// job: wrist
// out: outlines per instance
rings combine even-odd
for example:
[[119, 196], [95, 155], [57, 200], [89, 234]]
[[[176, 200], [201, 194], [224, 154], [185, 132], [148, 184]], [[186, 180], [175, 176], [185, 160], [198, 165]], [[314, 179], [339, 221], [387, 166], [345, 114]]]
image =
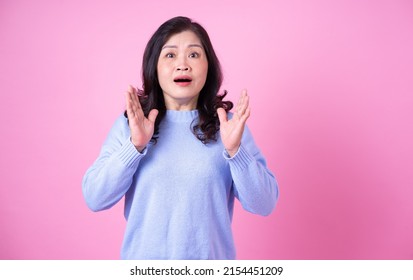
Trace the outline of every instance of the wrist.
[[235, 156], [239, 149], [239, 145], [237, 148], [233, 149], [226, 149], [227, 154], [231, 157], [231, 158]]
[[135, 146], [135, 147], [139, 153], [142, 153], [146, 148], [146, 146], [142, 147]]
[[132, 143], [139, 153], [141, 153], [145, 150], [146, 146], [145, 144], [144, 146], [135, 144], [132, 138], [132, 136], [130, 139], [131, 143]]

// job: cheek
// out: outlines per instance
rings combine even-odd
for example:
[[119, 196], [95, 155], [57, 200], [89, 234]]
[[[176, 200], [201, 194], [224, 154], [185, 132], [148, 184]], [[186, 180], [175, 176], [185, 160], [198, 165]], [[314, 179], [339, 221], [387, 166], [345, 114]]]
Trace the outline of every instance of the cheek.
[[158, 64], [157, 69], [157, 73], [158, 79], [160, 83], [165, 79], [166, 79], [167, 75], [168, 75], [168, 71], [167, 67], [164, 67], [166, 66], [162, 64]]
[[207, 61], [203, 61], [201, 62], [197, 65], [198, 73], [199, 76], [204, 78], [206, 79], [208, 72], [208, 63]]
[[206, 63], [203, 68], [204, 81], [205, 79], [205, 82], [208, 74], [208, 63]]

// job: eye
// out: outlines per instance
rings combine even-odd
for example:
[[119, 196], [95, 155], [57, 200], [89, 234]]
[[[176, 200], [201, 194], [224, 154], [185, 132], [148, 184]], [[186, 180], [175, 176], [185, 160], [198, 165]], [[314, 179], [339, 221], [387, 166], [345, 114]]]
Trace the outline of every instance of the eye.
[[190, 53], [189, 57], [192, 58], [197, 58], [201, 55], [197, 52], [193, 52], [191, 53]]
[[172, 53], [168, 53], [164, 56], [167, 58], [173, 58], [176, 56]]

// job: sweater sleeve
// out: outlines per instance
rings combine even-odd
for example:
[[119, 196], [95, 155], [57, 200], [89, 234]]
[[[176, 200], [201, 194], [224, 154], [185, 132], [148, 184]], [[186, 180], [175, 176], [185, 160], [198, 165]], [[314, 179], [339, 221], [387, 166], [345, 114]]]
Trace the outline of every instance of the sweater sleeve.
[[239, 149], [235, 155], [231, 158], [224, 150], [224, 156], [229, 163], [234, 185], [234, 192], [244, 209], [252, 213], [267, 216], [272, 212], [277, 202], [279, 193], [277, 182], [274, 175], [268, 168], [265, 159], [255, 143], [248, 127], [245, 127], [244, 133], [242, 139]]
[[110, 208], [118, 202], [125, 194], [131, 185], [133, 176], [136, 171], [140, 161], [146, 153], [146, 149], [140, 154], [130, 140], [130, 131], [127, 123], [127, 119], [122, 115], [116, 121], [112, 127], [102, 147], [98, 158], [86, 172], [83, 178], [82, 185], [83, 195], [89, 208], [93, 211], [100, 211]]

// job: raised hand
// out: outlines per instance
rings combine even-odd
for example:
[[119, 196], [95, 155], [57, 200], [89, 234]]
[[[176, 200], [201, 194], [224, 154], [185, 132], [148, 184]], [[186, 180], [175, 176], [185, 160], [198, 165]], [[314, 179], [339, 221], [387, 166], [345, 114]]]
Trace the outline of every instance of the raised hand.
[[126, 107], [129, 123], [131, 134], [131, 140], [132, 142], [139, 152], [142, 152], [152, 137], [154, 132], [154, 127], [156, 118], [158, 114], [158, 110], [152, 109], [149, 113], [148, 118], [146, 118], [142, 109], [136, 90], [133, 86], [129, 86], [129, 88], [126, 94]]
[[217, 111], [220, 123], [220, 131], [221, 139], [228, 154], [233, 157], [238, 150], [240, 145], [246, 121], [250, 115], [249, 98], [246, 90], [243, 90], [241, 94], [240, 98], [234, 110], [234, 113], [232, 119], [228, 120], [226, 112], [223, 108], [218, 108]]

